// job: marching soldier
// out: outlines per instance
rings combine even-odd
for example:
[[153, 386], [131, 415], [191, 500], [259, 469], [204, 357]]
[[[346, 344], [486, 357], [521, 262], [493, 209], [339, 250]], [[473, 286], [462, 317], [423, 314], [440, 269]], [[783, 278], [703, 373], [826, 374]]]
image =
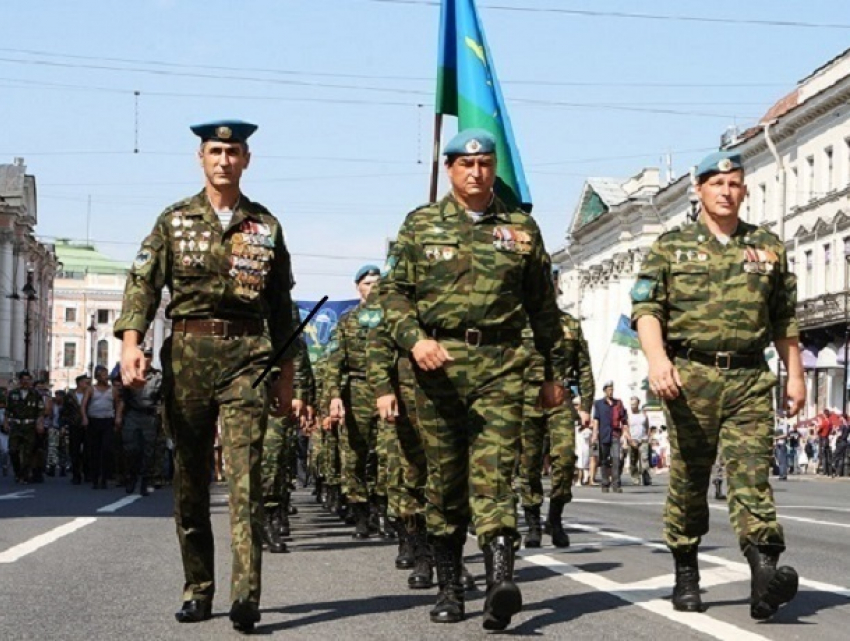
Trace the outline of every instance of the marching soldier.
[[530, 322], [536, 348], [544, 356], [544, 381], [541, 386], [541, 400], [546, 408], [561, 405], [566, 367], [558, 310], [550, 274], [550, 262], [538, 227], [532, 217], [494, 196], [496, 174], [496, 141], [488, 131], [471, 129], [461, 132], [444, 147], [445, 165], [453, 190], [439, 202], [416, 209], [407, 216], [388, 261], [383, 304], [391, 337], [415, 363], [417, 407], [428, 466], [426, 521], [433, 542], [440, 593], [430, 615], [433, 622], [458, 622], [466, 616], [461, 581], [463, 547], [470, 518], [474, 520], [479, 545], [484, 551], [488, 582], [483, 625], [490, 630], [503, 630], [522, 606], [521, 592], [513, 580], [515, 551], [519, 544], [514, 493], [511, 487], [522, 419], [524, 353], [521, 332]]
[[706, 157], [696, 169], [696, 191], [703, 209], [696, 224], [662, 234], [651, 247], [632, 290], [632, 317], [649, 364], [649, 387], [664, 400], [672, 450], [669, 488], [665, 513], [664, 538], [674, 557], [676, 570], [673, 606], [682, 611], [702, 611], [699, 585], [698, 546], [709, 525], [707, 490], [718, 447], [726, 468], [731, 522], [752, 571], [750, 614], [754, 619], [767, 619], [797, 594], [798, 576], [793, 567], [777, 567], [778, 558], [785, 548], [784, 534], [777, 517], [769, 476], [773, 448], [774, 418], [771, 395], [777, 379], [764, 362], [764, 349], [773, 341], [788, 373], [786, 388], [788, 416], [794, 416], [806, 401], [795, 314], [796, 280], [788, 268], [784, 243], [769, 231], [739, 219], [739, 209], [747, 194], [741, 157], [735, 152], [716, 152]]
[[6, 409], [3, 430], [9, 437], [9, 453], [16, 482], [26, 484], [33, 482], [38, 476], [38, 472], [35, 468], [38, 464], [38, 437], [44, 434], [45, 404], [43, 397], [33, 386], [32, 377], [28, 371], [22, 371], [17, 374], [18, 387], [8, 392], [6, 400]]
[[160, 302], [162, 288], [168, 286], [172, 296], [166, 314], [173, 320], [172, 333], [161, 349], [165, 411], [175, 447], [175, 513], [185, 575], [182, 608], [175, 615], [180, 623], [198, 622], [211, 618], [215, 579], [209, 491], [216, 422], [220, 417], [230, 499], [233, 568], [230, 618], [237, 631], [252, 631], [259, 617], [263, 517], [262, 502], [262, 449], [269, 398], [277, 415], [291, 412], [294, 348], [290, 348], [279, 364], [279, 376], [269, 385], [255, 383], [272, 357], [282, 349], [296, 328], [290, 293], [293, 285], [290, 258], [279, 221], [265, 207], [248, 199], [240, 190], [240, 180], [251, 159], [247, 141], [257, 126], [240, 121], [222, 121], [191, 127], [202, 140], [198, 156], [206, 179], [203, 191], [169, 207], [160, 215], [150, 235], [145, 239], [128, 276], [122, 313], [113, 330], [123, 341], [121, 369], [125, 385], [141, 386], [144, 382], [144, 357], [139, 347]]

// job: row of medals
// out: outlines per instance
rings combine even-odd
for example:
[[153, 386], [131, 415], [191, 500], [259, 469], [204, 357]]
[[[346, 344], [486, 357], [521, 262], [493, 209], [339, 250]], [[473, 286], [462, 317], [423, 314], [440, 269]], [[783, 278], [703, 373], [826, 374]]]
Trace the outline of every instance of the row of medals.
[[269, 226], [261, 223], [245, 222], [242, 228], [250, 230], [234, 233], [232, 239], [232, 251], [230, 259], [231, 266], [230, 275], [237, 280], [236, 294], [242, 298], [253, 299], [257, 297], [262, 289], [269, 269], [269, 262], [273, 256], [274, 243]]

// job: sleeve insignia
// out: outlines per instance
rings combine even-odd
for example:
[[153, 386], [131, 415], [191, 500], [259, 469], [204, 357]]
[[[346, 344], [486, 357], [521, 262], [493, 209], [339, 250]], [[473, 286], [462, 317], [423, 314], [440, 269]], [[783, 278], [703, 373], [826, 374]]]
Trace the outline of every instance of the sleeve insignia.
[[152, 254], [149, 249], [143, 248], [137, 255], [134, 261], [133, 266], [134, 269], [137, 270], [144, 268], [152, 259]]
[[633, 302], [644, 302], [650, 299], [654, 293], [655, 289], [655, 282], [651, 280], [643, 278], [639, 278], [635, 283], [631, 291], [631, 295]]

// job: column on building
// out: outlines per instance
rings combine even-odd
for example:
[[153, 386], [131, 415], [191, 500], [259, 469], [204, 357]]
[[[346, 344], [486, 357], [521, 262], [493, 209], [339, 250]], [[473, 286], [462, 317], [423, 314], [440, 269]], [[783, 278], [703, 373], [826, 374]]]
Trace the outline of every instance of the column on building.
[[9, 232], [0, 232], [0, 359], [11, 359], [12, 319], [12, 313], [11, 309], [14, 302], [7, 297], [13, 292], [13, 235]]
[[12, 360], [16, 362], [16, 367], [22, 367], [24, 362], [24, 326], [25, 312], [24, 308], [25, 298], [22, 293], [23, 285], [25, 284], [26, 266], [26, 253], [19, 250], [13, 262], [16, 266], [13, 290], [17, 292], [20, 298], [12, 301], [12, 311], [11, 352]]

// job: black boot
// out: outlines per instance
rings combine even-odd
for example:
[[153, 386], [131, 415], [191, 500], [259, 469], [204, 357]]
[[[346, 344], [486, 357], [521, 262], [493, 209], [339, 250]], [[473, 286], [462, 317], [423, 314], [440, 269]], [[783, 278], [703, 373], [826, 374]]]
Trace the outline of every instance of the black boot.
[[204, 621], [210, 619], [212, 615], [211, 601], [207, 600], [193, 599], [192, 600], [184, 601], [179, 611], [175, 613], [176, 620], [181, 623], [195, 623]]
[[288, 507], [283, 503], [277, 508], [276, 523], [280, 538], [284, 539], [290, 536], [291, 531]]
[[751, 602], [750, 613], [752, 618], [758, 620], [768, 619], [776, 613], [780, 606], [792, 600], [797, 593], [799, 580], [796, 570], [789, 566], [782, 566], [777, 568], [779, 553], [765, 549], [761, 550], [755, 546], [751, 545], [744, 551], [751, 569]]
[[377, 496], [373, 496], [368, 503], [368, 524], [369, 534], [372, 535], [382, 536], [378, 498]]
[[263, 538], [269, 552], [275, 554], [288, 552], [287, 547], [279, 533], [278, 512], [278, 506], [270, 507], [266, 508], [264, 517]]
[[519, 588], [513, 580], [515, 555], [512, 537], [505, 535], [498, 535], [484, 548], [485, 562], [487, 577], [487, 590], [484, 608], [483, 627], [488, 630], [503, 630], [509, 625], [512, 616], [520, 612], [522, 605], [522, 596]]
[[229, 616], [235, 630], [244, 633], [249, 633], [253, 632], [256, 623], [260, 621], [261, 617], [258, 604], [254, 602], [243, 600], [233, 602]]
[[396, 532], [391, 520], [388, 516], [388, 496], [377, 496], [376, 498], [379, 520], [379, 537], [386, 539], [392, 539], [396, 538]]
[[433, 579], [434, 563], [433, 550], [429, 544], [423, 527], [416, 532], [408, 535], [409, 537], [414, 556], [414, 567], [407, 581], [410, 589], [429, 589], [433, 587]]
[[524, 507], [525, 520], [528, 526], [528, 532], [525, 538], [525, 548], [540, 548], [542, 541], [541, 516], [540, 505], [535, 506]]
[[477, 589], [474, 577], [465, 564], [462, 564], [461, 580], [461, 584], [466, 592], [473, 591]]
[[726, 495], [722, 492], [722, 483], [723, 483], [722, 479], [714, 479], [713, 483], [715, 487], [715, 499], [722, 500], [726, 499]]
[[351, 503], [350, 508], [355, 520], [355, 529], [352, 537], [355, 539], [367, 539], [370, 535], [370, 507], [368, 503]]
[[47, 466], [46, 471], [47, 476], [51, 477], [55, 477], [55, 466], [51, 465]]
[[140, 495], [144, 497], [149, 495], [150, 491], [149, 489], [150, 485], [150, 479], [147, 477], [141, 477], [140, 486]]
[[439, 589], [436, 603], [430, 612], [431, 621], [438, 623], [454, 623], [464, 620], [465, 616], [464, 593], [460, 580], [462, 561], [462, 548], [458, 543], [455, 537], [433, 537], [433, 546]]
[[565, 532], [562, 521], [563, 510], [565, 505], [563, 499], [559, 498], [552, 498], [550, 502], [549, 510], [546, 523], [546, 530], [550, 535], [554, 546], [560, 548], [566, 548], [570, 546], [570, 540], [569, 535]]
[[415, 556], [412, 543], [411, 538], [404, 523], [401, 519], [396, 519], [393, 523], [399, 540], [398, 553], [395, 562], [396, 569], [410, 569], [414, 567], [415, 563]]
[[321, 504], [323, 500], [323, 479], [317, 475], [314, 482], [315, 486], [312, 495], [316, 497], [316, 503]]
[[675, 565], [675, 584], [672, 599], [672, 603], [675, 610], [685, 612], [703, 612], [703, 607], [701, 600], [699, 584], [700, 578], [698, 566], [698, 552], [697, 547], [672, 549]]
[[131, 494], [135, 492], [137, 481], [136, 475], [128, 475], [127, 480], [125, 487], [126, 494]]

